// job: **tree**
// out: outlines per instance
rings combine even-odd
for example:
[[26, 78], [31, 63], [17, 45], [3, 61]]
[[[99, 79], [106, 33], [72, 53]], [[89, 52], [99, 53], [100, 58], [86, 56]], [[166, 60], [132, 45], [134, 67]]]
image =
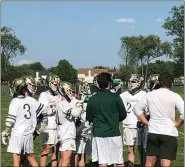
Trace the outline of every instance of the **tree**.
[[101, 65], [102, 66], [98, 66], [92, 67], [95, 69], [107, 69], [109, 67], [105, 67]]
[[34, 71], [40, 71], [45, 70], [45, 68], [40, 62], [36, 62], [31, 64], [30, 65], [30, 69], [32, 69]]
[[180, 7], [173, 6], [170, 12], [168, 12], [172, 15], [170, 17], [166, 18], [164, 23], [163, 28], [167, 30], [167, 35], [174, 36], [174, 38], [172, 42], [173, 48], [173, 58], [174, 60], [179, 62], [180, 63], [184, 66], [184, 5], [178, 6]]
[[[118, 54], [121, 58], [123, 62], [123, 65], [122, 63], [120, 70], [121, 68], [121, 74], [122, 80], [124, 76], [125, 77], [124, 80], [126, 79], [127, 80], [129, 75], [132, 73], [136, 73], [138, 64], [137, 50], [136, 47], [136, 37], [134, 36], [130, 36], [132, 37], [125, 36], [120, 39], [121, 41], [121, 48], [119, 52], [118, 53]], [[128, 73], [125, 75], [123, 75], [123, 73]]]
[[144, 38], [142, 42], [142, 50], [141, 48], [142, 53], [146, 60], [146, 64], [145, 77], [145, 82], [146, 82], [148, 75], [148, 69], [150, 61], [155, 58], [160, 57], [164, 55], [170, 55], [171, 53], [171, 45], [167, 42], [161, 42], [160, 37], [155, 35], [149, 35], [145, 37]]
[[73, 84], [75, 84], [77, 81], [77, 70], [65, 59], [62, 60], [61, 59], [53, 72], [55, 74], [63, 81], [67, 81]]
[[23, 55], [25, 53], [26, 49], [24, 45], [22, 45], [21, 41], [16, 37], [15, 33], [12, 29], [7, 27], [2, 27], [4, 28], [1, 28], [1, 60], [2, 69], [3, 73], [7, 72], [7, 68], [10, 64], [10, 60], [18, 55]]

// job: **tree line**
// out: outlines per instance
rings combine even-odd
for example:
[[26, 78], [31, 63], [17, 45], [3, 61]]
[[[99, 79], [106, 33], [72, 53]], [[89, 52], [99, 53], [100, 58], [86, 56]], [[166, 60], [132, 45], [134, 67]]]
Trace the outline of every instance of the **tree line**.
[[[164, 23], [162, 27], [166, 30], [166, 34], [169, 36], [173, 36], [172, 42], [162, 41], [159, 36], [153, 34], [146, 36], [141, 35], [135, 36], [124, 36], [120, 38], [121, 42], [120, 50], [118, 53], [121, 59], [121, 62], [118, 68], [112, 67], [114, 68], [99, 66], [93, 68], [108, 68], [112, 72], [119, 71], [119, 78], [123, 80], [123, 81], [127, 81], [131, 73], [138, 73], [144, 76], [146, 81], [147, 76], [151, 74], [158, 74], [166, 70], [172, 74], [174, 78], [184, 75], [184, 5], [178, 7], [174, 6], [169, 12], [170, 16], [166, 18]], [[15, 57], [19, 55], [24, 55], [27, 48], [23, 45], [20, 39], [18, 39], [13, 29], [4, 26], [1, 29], [1, 81], [9, 81], [22, 76], [27, 75], [35, 75], [36, 71], [44, 71], [53, 73], [59, 76], [61, 80], [70, 81], [68, 82], [75, 83], [77, 80], [77, 71], [69, 61], [65, 59], [59, 60], [58, 64], [54, 67], [48, 68], [45, 67], [39, 62], [17, 66], [11, 64], [11, 60]], [[166, 61], [166, 62], [157, 60], [154, 62], [151, 61], [165, 55], [175, 61]]]

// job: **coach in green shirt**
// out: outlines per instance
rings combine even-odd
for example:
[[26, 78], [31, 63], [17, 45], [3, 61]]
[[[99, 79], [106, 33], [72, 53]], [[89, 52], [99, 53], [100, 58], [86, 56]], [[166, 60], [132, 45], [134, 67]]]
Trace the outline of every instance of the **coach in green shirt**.
[[96, 94], [91, 97], [87, 105], [86, 112], [86, 120], [93, 123], [93, 130], [92, 153], [92, 162], [97, 162], [98, 160], [99, 166], [105, 166], [109, 165], [116, 164], [119, 166], [123, 166], [123, 145], [120, 131], [119, 126], [119, 122], [123, 121], [126, 117], [126, 111], [123, 103], [119, 95], [110, 91], [113, 82], [110, 74], [108, 73], [100, 73], [97, 77], [98, 87], [99, 85], [99, 90]]

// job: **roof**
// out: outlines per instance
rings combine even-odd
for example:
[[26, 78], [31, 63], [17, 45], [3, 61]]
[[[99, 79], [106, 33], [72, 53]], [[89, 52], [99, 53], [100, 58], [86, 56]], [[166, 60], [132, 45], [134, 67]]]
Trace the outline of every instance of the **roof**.
[[79, 68], [78, 70], [78, 74], [85, 74], [85, 76], [88, 76], [88, 72], [91, 71], [91, 75], [94, 76], [96, 74], [98, 74], [102, 72], [108, 72], [108, 69], [104, 69], [90, 68]]

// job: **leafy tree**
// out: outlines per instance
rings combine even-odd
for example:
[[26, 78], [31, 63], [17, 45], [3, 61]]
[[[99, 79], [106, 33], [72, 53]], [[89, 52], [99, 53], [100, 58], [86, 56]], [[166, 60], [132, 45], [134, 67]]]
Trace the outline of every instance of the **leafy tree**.
[[98, 66], [92, 67], [95, 69], [107, 69], [109, 67], [105, 67], [101, 65], [102, 66]]
[[10, 28], [6, 27], [2, 27], [1, 30], [1, 60], [2, 70], [3, 74], [8, 71], [7, 70], [8, 66], [10, 66], [10, 60], [18, 55], [23, 55], [25, 53], [26, 49], [24, 45], [22, 45], [21, 41], [16, 36], [14, 31]]
[[73, 84], [75, 84], [77, 81], [77, 70], [65, 59], [62, 60], [61, 59], [53, 72], [55, 74], [59, 76], [59, 78], [63, 81], [67, 81]]
[[30, 69], [34, 71], [40, 71], [45, 70], [45, 68], [40, 62], [37, 62], [30, 64]]
[[170, 12], [171, 16], [166, 18], [163, 26], [167, 31], [167, 35], [173, 36], [174, 38], [172, 42], [173, 48], [173, 59], [184, 66], [184, 5], [178, 6], [180, 7], [173, 6]]
[[155, 35], [149, 35], [145, 37], [144, 36], [144, 40], [143, 38], [141, 45], [142, 47], [141, 51], [143, 56], [144, 59], [145, 57], [146, 63], [145, 78], [145, 82], [146, 82], [148, 75], [148, 69], [150, 61], [155, 58], [160, 57], [164, 55], [170, 55], [171, 53], [171, 45], [167, 42], [161, 42], [160, 37]]

